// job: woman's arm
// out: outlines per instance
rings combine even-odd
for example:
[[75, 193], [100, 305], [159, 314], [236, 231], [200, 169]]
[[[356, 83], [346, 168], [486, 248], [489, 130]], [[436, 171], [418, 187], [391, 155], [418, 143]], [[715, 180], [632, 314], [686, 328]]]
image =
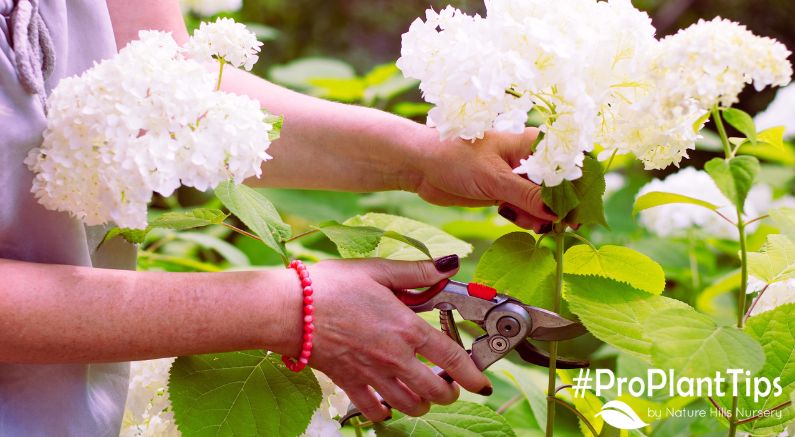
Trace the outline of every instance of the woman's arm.
[[[224, 73], [222, 89], [257, 98], [270, 112], [284, 116], [285, 120], [281, 138], [272, 145], [268, 152], [276, 158], [264, 164], [262, 177], [249, 183], [264, 186], [357, 191], [374, 191], [398, 189], [415, 192], [430, 202], [443, 205], [482, 206], [508, 203], [500, 210], [505, 216], [520, 225], [539, 231], [556, 216], [544, 209], [539, 187], [511, 171], [520, 159], [528, 155], [537, 132], [529, 128], [522, 136], [491, 132], [482, 140], [472, 143], [458, 139], [441, 142], [436, 131], [418, 123], [375, 109], [332, 102], [296, 93], [241, 70], [227, 68]], [[177, 1], [146, 0], [135, 2], [108, 0], [117, 44], [121, 48], [136, 37], [140, 29], [169, 30], [180, 44], [187, 40], [188, 36]]]
[[0, 259], [0, 334], [0, 362], [36, 363], [122, 361], [201, 353], [264, 348], [283, 353], [293, 352], [300, 336], [300, 285], [295, 273], [286, 269], [227, 273], [186, 273], [138, 272], [22, 262]]
[[[303, 294], [295, 271], [284, 269], [246, 272], [193, 273], [134, 272], [0, 260], [0, 363], [60, 363], [118, 361], [261, 348], [295, 357], [301, 348]], [[458, 397], [457, 386], [446, 383], [416, 357], [417, 352], [446, 370], [461, 386], [473, 392], [490, 393], [489, 382], [459, 345], [421, 319], [396, 298], [391, 290], [426, 287], [456, 273], [457, 257], [451, 255], [437, 263], [376, 260], [325, 261], [308, 267], [313, 282], [315, 309], [314, 349], [309, 364], [327, 374], [344, 390], [369, 419], [379, 421], [389, 414], [369, 387], [374, 387], [392, 406], [410, 415], [426, 414], [430, 402], [449, 404]]]

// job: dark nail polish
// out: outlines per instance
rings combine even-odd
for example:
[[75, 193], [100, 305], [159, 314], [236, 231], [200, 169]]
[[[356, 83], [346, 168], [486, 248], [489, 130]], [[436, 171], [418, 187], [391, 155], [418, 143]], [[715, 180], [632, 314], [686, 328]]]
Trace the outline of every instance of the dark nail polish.
[[500, 215], [511, 222], [515, 222], [518, 216], [517, 212], [511, 208], [505, 205], [499, 206], [498, 213]]
[[452, 255], [444, 256], [434, 261], [434, 265], [438, 271], [443, 273], [451, 271], [458, 268], [460, 263], [458, 255], [454, 254]]
[[543, 234], [549, 233], [553, 229], [553, 225], [552, 223], [548, 223], [543, 225], [540, 227], [540, 233]]
[[545, 203], [543, 206], [544, 213], [545, 212], [552, 215], [556, 215], [554, 211], [549, 208]]
[[492, 395], [493, 391], [493, 387], [489, 385], [485, 387], [478, 392], [479, 395], [484, 396], [488, 396]]
[[390, 415], [386, 417], [383, 421], [387, 421], [392, 420], [392, 415]]

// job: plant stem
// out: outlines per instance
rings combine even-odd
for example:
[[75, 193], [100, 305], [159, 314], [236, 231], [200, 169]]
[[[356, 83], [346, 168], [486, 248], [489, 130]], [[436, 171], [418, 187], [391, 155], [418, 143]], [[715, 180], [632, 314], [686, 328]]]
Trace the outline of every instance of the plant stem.
[[310, 230], [294, 236], [286, 240], [285, 239], [285, 243], [291, 242], [293, 241], [312, 234], [319, 232], [319, 229], [313, 229], [311, 230]]
[[770, 409], [760, 413], [754, 416], [740, 420], [736, 423], [741, 424], [753, 421], [758, 419], [774, 411], [790, 406], [792, 403], [792, 401], [788, 401], [781, 404]]
[[[746, 225], [743, 218], [742, 209], [742, 205], [736, 207], [737, 219], [736, 226], [738, 230], [740, 247], [741, 275], [741, 282], [737, 298], [738, 303], [737, 316], [737, 328], [743, 329], [745, 318], [745, 309], [746, 293], [748, 281], [748, 269], [746, 235], [745, 231]], [[733, 152], [728, 140], [719, 109], [716, 104], [712, 109], [713, 119], [715, 123], [723, 145], [726, 159], [728, 160], [733, 157]], [[728, 436], [732, 437], [736, 436], [738, 424], [738, 397], [733, 395], [732, 399], [731, 414], [729, 418], [730, 426]]]
[[359, 419], [360, 418], [355, 418], [351, 421], [354, 427], [355, 435], [358, 437], [363, 437], [363, 434], [361, 430], [361, 423]]
[[494, 411], [498, 414], [502, 414], [506, 411], [512, 406], [521, 400], [524, 396], [521, 394], [517, 394], [511, 398], [498, 408]]
[[753, 310], [769, 286], [769, 284], [766, 284], [759, 292], [755, 299], [754, 299], [746, 312], [744, 318], [746, 322], [750, 316]]
[[726, 159], [732, 158], [732, 153], [731, 148], [722, 120], [720, 112], [716, 104], [711, 111], [713, 118], [715, 124], [721, 139], [722, 144], [724, 148]]
[[[554, 435], [555, 403], [556, 401], [556, 364], [558, 345], [557, 341], [551, 341], [549, 349], [549, 367], [547, 397], [547, 413], [546, 436], [551, 437]], [[563, 283], [563, 257], [565, 233], [565, 228], [556, 230], [554, 237], [556, 244], [555, 258], [556, 262], [556, 284], [555, 295], [553, 301], [553, 307], [552, 311], [556, 313], [560, 313], [560, 305]]]
[[735, 437], [736, 435], [738, 423], [736, 416], [738, 412], [738, 397], [733, 395], [732, 402], [731, 411], [731, 415], [729, 418], [730, 425], [728, 435], [730, 437]]
[[220, 64], [218, 78], [216, 87], [216, 91], [219, 91], [221, 86], [223, 72], [225, 63], [225, 59], [221, 56], [218, 60]]
[[594, 437], [598, 437], [598, 434], [593, 426], [582, 413], [577, 410], [577, 409], [561, 399], [557, 398], [553, 399], [570, 410], [586, 425]]
[[240, 234], [250, 237], [259, 241], [263, 240], [259, 237], [244, 230], [243, 230], [225, 222], [218, 223]]

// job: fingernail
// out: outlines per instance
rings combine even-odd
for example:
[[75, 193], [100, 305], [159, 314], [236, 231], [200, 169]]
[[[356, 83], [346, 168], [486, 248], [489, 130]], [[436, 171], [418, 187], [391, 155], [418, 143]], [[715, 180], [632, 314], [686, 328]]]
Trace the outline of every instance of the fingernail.
[[498, 213], [500, 215], [511, 222], [515, 222], [518, 216], [516, 211], [509, 207], [505, 205], [499, 206]]
[[547, 213], [551, 215], [556, 215], [553, 210], [551, 210], [545, 203], [543, 206], [543, 210]]
[[540, 233], [543, 234], [550, 232], [553, 228], [553, 224], [552, 223], [548, 223], [546, 224], [545, 224], [540, 227]]
[[388, 421], [392, 419], [392, 415], [391, 414], [387, 416], [383, 421]]
[[489, 386], [486, 386], [478, 392], [479, 395], [484, 396], [488, 396], [492, 395], [493, 391], [493, 387], [491, 385], [487, 385]]
[[442, 257], [434, 261], [434, 264], [437, 270], [442, 273], [448, 272], [454, 270], [458, 268], [460, 263], [458, 255], [453, 254], [446, 256]]

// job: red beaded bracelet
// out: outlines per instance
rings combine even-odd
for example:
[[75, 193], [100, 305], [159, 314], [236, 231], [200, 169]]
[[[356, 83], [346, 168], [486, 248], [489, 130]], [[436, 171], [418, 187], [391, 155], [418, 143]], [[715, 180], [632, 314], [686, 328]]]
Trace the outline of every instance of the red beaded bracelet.
[[288, 369], [295, 372], [300, 372], [306, 366], [311, 355], [313, 345], [312, 341], [314, 328], [314, 318], [313, 293], [312, 282], [305, 265], [299, 260], [292, 260], [288, 267], [294, 269], [297, 273], [299, 277], [303, 291], [303, 336], [302, 349], [298, 359], [293, 358], [283, 355], [282, 360]]

